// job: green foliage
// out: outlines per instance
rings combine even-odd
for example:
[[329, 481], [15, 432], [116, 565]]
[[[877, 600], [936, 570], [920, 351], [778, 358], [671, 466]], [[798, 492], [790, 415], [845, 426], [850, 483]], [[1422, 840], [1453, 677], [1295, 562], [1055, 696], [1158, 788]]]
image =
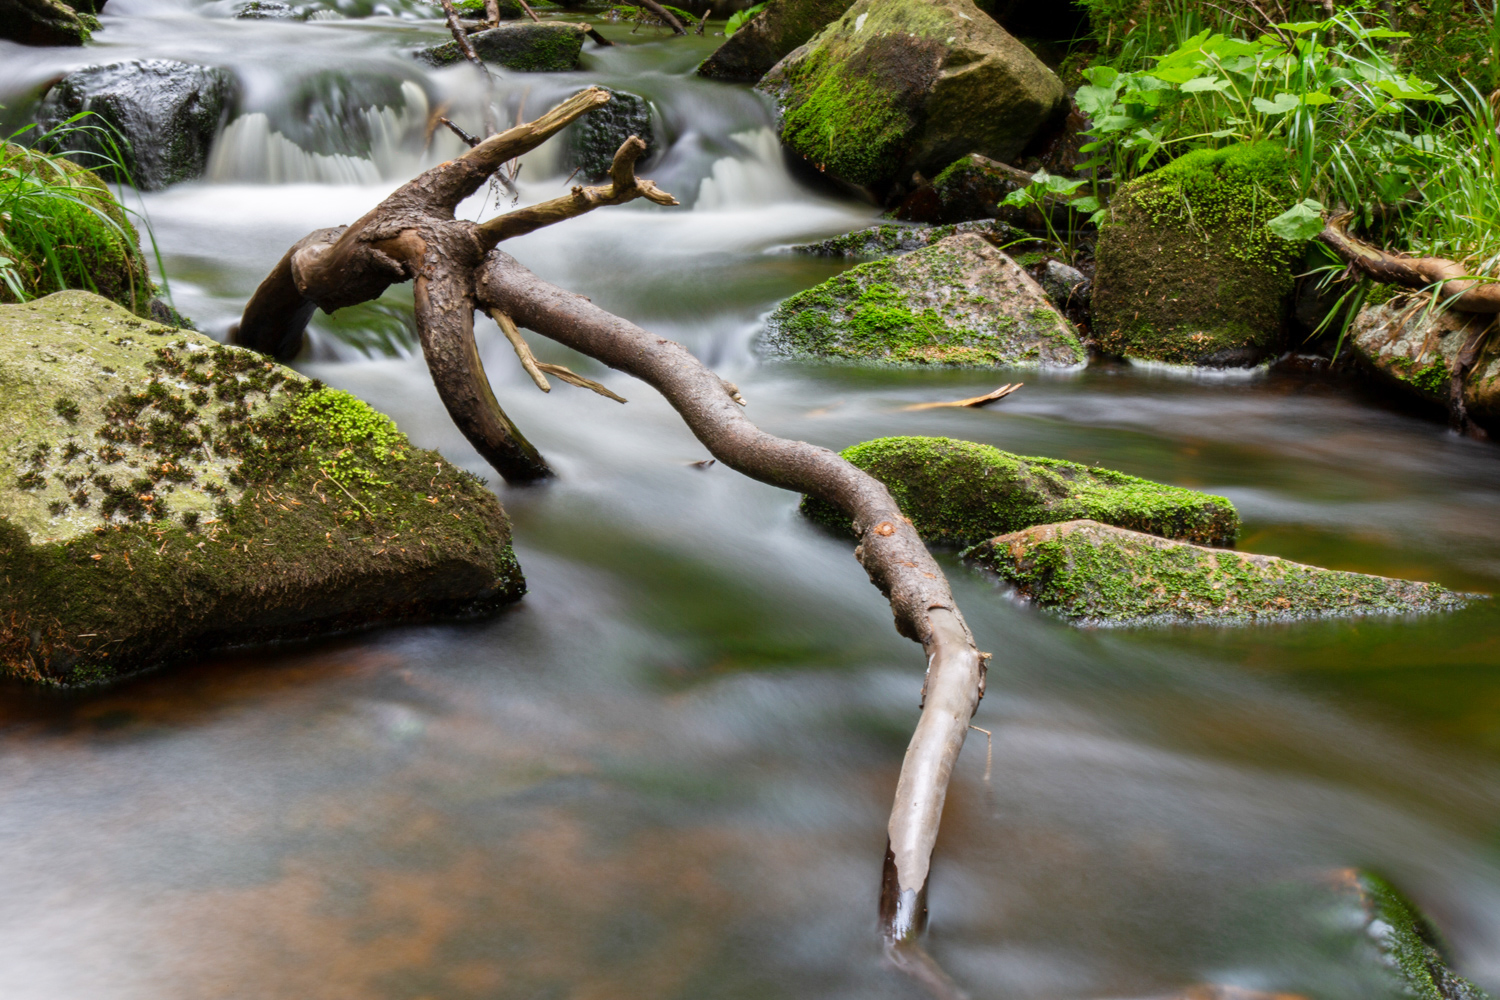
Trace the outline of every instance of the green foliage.
[[47, 153], [21, 145], [22, 139], [42, 146], [54, 143], [62, 132], [92, 132], [111, 153], [88, 165], [125, 169], [112, 133], [105, 126], [88, 123], [88, 115], [79, 115], [45, 133], [32, 134], [37, 126], [22, 127], [0, 145], [0, 301], [23, 302], [64, 289], [77, 288], [98, 292], [144, 315], [154, 291], [136, 232], [114, 194], [95, 174], [61, 155]]
[[762, 2], [737, 12], [728, 19], [724, 31], [726, 37], [731, 36], [745, 23], [766, 8], [766, 2]]

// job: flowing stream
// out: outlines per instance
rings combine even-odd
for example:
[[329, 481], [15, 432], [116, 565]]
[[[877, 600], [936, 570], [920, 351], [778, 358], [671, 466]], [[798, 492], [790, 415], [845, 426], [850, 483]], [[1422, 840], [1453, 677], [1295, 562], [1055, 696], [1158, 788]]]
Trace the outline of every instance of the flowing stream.
[[[413, 346], [407, 287], [379, 302], [315, 320], [313, 348], [298, 367], [385, 410], [418, 442], [491, 479], [510, 513], [530, 595], [492, 620], [381, 629], [314, 644], [235, 654], [82, 695], [0, 690], [0, 995], [9, 1000], [561, 1000], [565, 998], [902, 998], [915, 989], [880, 965], [874, 918], [887, 811], [917, 705], [923, 662], [842, 542], [801, 521], [794, 497], [714, 465], [666, 404], [645, 386], [533, 337], [539, 355], [601, 379], [631, 400], [624, 406], [562, 384], [546, 397], [530, 386], [493, 323], [480, 321], [480, 348], [504, 406], [561, 473], [542, 487], [505, 488], [450, 425]], [[1022, 604], [945, 555], [958, 600], [994, 664], [975, 724], [995, 733], [988, 782], [985, 737], [972, 733], [950, 793], [932, 881], [931, 951], [976, 997], [1049, 1000], [1156, 996], [1208, 981], [1332, 1000], [1377, 1000], [1390, 992], [1330, 906], [1332, 873], [1353, 865], [1385, 872], [1428, 910], [1475, 981], [1500, 988], [1500, 611], [1489, 601], [1448, 616], [1221, 628], [1075, 629]], [[587, 49], [577, 74], [496, 74], [501, 117], [531, 117], [580, 86], [599, 82], [649, 97], [662, 148], [642, 170], [684, 204], [606, 209], [506, 245], [536, 272], [690, 348], [743, 389], [750, 418], [772, 432], [837, 448], [885, 434], [947, 434], [1228, 495], [1246, 519], [1241, 548], [1489, 593], [1500, 588], [1500, 448], [1463, 440], [1353, 384], [1293, 372], [1208, 380], [1112, 365], [1069, 374], [875, 371], [757, 362], [750, 345], [761, 316], [780, 299], [846, 266], [777, 249], [867, 225], [876, 209], [808, 185], [781, 160], [767, 103], [746, 88], [700, 81], [691, 69], [719, 41], [596, 21], [619, 45]], [[469, 66], [427, 72], [401, 50], [446, 36], [431, 14], [351, 0], [352, 20], [236, 21], [228, 1], [111, 0], [95, 48], [41, 51], [0, 43], [0, 100], [18, 121], [49, 79], [83, 64], [150, 55], [223, 64], [239, 78], [241, 95], [204, 179], [143, 197], [178, 307], [219, 338], [284, 249], [311, 229], [351, 221], [416, 171], [462, 148], [441, 129], [424, 152], [429, 118], [441, 112], [479, 131], [478, 89]], [[520, 203], [558, 196], [569, 174], [556, 141], [524, 159]], [[1026, 387], [991, 410], [903, 412], [903, 404], [978, 394], [1019, 377]], [[463, 207], [470, 218], [497, 210], [488, 191]]]

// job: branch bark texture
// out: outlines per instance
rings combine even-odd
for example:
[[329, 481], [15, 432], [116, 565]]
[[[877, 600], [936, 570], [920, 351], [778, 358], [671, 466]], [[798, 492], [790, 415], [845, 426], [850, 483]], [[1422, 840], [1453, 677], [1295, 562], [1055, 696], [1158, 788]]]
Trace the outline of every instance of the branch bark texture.
[[1441, 258], [1406, 256], [1376, 247], [1349, 234], [1347, 228], [1353, 213], [1345, 212], [1330, 217], [1318, 239], [1327, 245], [1350, 267], [1378, 282], [1414, 289], [1432, 289], [1444, 307], [1469, 312], [1488, 314], [1500, 313], [1500, 282], [1476, 280], [1468, 268], [1457, 262]]
[[[941, 570], [884, 485], [828, 449], [767, 434], [745, 418], [740, 393], [677, 343], [653, 334], [533, 274], [496, 247], [501, 241], [602, 207], [644, 198], [664, 206], [678, 202], [633, 170], [646, 145], [632, 136], [617, 151], [608, 185], [574, 189], [561, 198], [505, 214], [479, 225], [454, 219], [454, 210], [504, 163], [534, 148], [576, 118], [610, 99], [607, 91], [590, 87], [535, 120], [480, 141], [462, 156], [423, 173], [351, 225], [313, 232], [292, 247], [251, 297], [233, 340], [282, 359], [296, 355], [313, 308], [335, 309], [377, 297], [393, 282], [413, 279], [416, 317], [422, 348], [438, 392], [454, 421], [479, 452], [510, 482], [550, 476], [546, 462], [505, 415], [491, 389], [474, 341], [473, 314], [481, 308], [499, 320], [524, 363], [530, 354], [516, 327], [528, 328], [651, 385], [666, 398], [717, 460], [754, 479], [829, 501], [848, 513], [860, 541], [854, 554], [890, 604], [898, 633], [921, 644], [928, 658], [921, 715], [904, 760], [890, 818], [880, 908], [882, 931], [892, 960], [938, 996], [957, 996], [957, 990], [917, 942], [926, 918], [926, 886], [947, 788], [984, 685], [985, 665]], [[539, 387], [547, 386], [543, 372], [625, 401], [596, 382], [532, 358], [527, 370]]]

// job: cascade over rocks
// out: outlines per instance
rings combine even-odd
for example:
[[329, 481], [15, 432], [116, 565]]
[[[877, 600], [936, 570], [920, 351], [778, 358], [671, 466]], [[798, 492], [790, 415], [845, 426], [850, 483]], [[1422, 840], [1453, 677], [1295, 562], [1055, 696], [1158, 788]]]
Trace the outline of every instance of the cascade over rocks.
[[0, 38], [29, 45], [42, 46], [80, 46], [91, 39], [91, 28], [98, 28], [98, 23], [86, 7], [81, 11], [58, 0], [0, 0]]
[[[1232, 503], [1221, 497], [1158, 483], [1110, 470], [1055, 459], [1018, 456], [987, 445], [943, 437], [888, 437], [853, 445], [840, 455], [884, 484], [925, 541], [949, 545], [970, 545], [1033, 526], [1085, 518], [1173, 539], [1217, 546], [1233, 546], [1240, 522]], [[837, 530], [848, 531], [848, 519], [823, 501], [804, 497], [801, 510], [806, 515]]]
[[[106, 166], [101, 172], [117, 183], [133, 183], [142, 190], [156, 190], [180, 181], [194, 179], [203, 173], [212, 143], [226, 115], [235, 89], [232, 75], [222, 69], [161, 59], [148, 59], [93, 66], [70, 73], [48, 91], [37, 113], [44, 128], [51, 128], [79, 113], [91, 112], [119, 134], [115, 141], [128, 174]], [[73, 130], [63, 135], [60, 144], [63, 150], [85, 154], [85, 166], [96, 156], [107, 156], [111, 148], [96, 130]]]
[[768, 0], [765, 8], [744, 24], [698, 67], [698, 75], [716, 79], [740, 82], [755, 82], [786, 56], [810, 39], [849, 7], [849, 0]]
[[1096, 247], [1093, 335], [1098, 346], [1107, 352], [1132, 358], [1193, 365], [1253, 366], [1280, 347], [1295, 281], [1298, 246], [1272, 235], [1264, 224], [1294, 201], [1284, 149], [1275, 143], [1263, 143], [1192, 152], [1126, 186], [1114, 198]]
[[1132, 623], [1173, 621], [1222, 623], [1455, 610], [1469, 603], [1469, 598], [1433, 584], [1325, 569], [1275, 557], [1200, 546], [1084, 519], [1038, 525], [990, 539], [963, 552], [964, 560], [994, 571], [1027, 598], [1070, 619], [1094, 623]]
[[1054, 307], [1038, 284], [1016, 263], [977, 233], [958, 233], [907, 255], [862, 263], [820, 285], [784, 300], [771, 316], [759, 345], [769, 354], [867, 363], [904, 365], [1073, 367], [1088, 360], [1072, 324]]
[[[512, 70], [530, 72], [558, 72], [576, 69], [584, 40], [591, 27], [586, 24], [554, 22], [505, 24], [472, 34], [468, 38], [480, 59]], [[417, 50], [413, 54], [419, 61], [438, 67], [459, 63], [465, 58], [456, 41], [451, 41]]]
[[971, 151], [999, 160], [1010, 160], [1067, 106], [1063, 84], [1048, 67], [969, 0], [858, 0], [837, 20], [777, 64], [757, 86], [776, 97], [781, 115], [781, 141], [834, 178], [869, 190], [883, 198], [918, 171], [930, 176]]
[[1437, 308], [1430, 293], [1397, 294], [1384, 303], [1364, 307], [1356, 316], [1348, 334], [1355, 356], [1372, 370], [1401, 387], [1408, 394], [1447, 408], [1460, 426], [1469, 421], [1493, 434], [1500, 434], [1500, 336], [1497, 316]]
[[0, 623], [0, 675], [69, 685], [110, 679], [223, 645], [294, 637], [381, 622], [491, 609], [521, 596], [524, 581], [511, 551], [508, 521], [496, 498], [475, 479], [431, 452], [413, 448], [390, 420], [346, 393], [334, 391], [247, 350], [223, 346], [200, 334], [150, 323], [91, 293], [72, 291], [0, 308], [0, 574], [8, 618]]

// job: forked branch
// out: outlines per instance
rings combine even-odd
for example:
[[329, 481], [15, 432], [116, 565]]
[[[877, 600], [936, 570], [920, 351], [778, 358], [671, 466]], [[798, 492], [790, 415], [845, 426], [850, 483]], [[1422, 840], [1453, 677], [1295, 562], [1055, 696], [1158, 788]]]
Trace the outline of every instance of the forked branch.
[[502, 411], [487, 379], [474, 341], [473, 314], [480, 307], [499, 320], [534, 381], [546, 388], [545, 373], [624, 401], [594, 381], [534, 359], [516, 327], [525, 327], [648, 383], [661, 392], [716, 459], [754, 479], [821, 498], [846, 511], [860, 540], [854, 554], [890, 603], [898, 633], [923, 645], [927, 664], [921, 715], [903, 763], [890, 817], [880, 905], [881, 925], [890, 958], [939, 997], [958, 996], [955, 986], [920, 946], [931, 857], [951, 775], [983, 690], [986, 656], [977, 650], [941, 570], [884, 485], [826, 448], [772, 436], [745, 419], [738, 390], [699, 362], [686, 348], [600, 309], [584, 298], [547, 283], [495, 247], [501, 241], [599, 208], [640, 198], [671, 206], [676, 200], [633, 171], [646, 145], [633, 136], [616, 152], [609, 185], [574, 189], [569, 195], [479, 224], [454, 219], [454, 209], [503, 163], [534, 148], [575, 118], [610, 99], [606, 90], [589, 88], [535, 120], [479, 142], [463, 156], [433, 168], [404, 186], [352, 225], [314, 232], [292, 247], [253, 295], [234, 336], [238, 342], [285, 359], [296, 354], [313, 308], [332, 309], [377, 297], [393, 282], [413, 279], [416, 321], [424, 355], [443, 403], [468, 440], [510, 482], [552, 475], [545, 462]]

